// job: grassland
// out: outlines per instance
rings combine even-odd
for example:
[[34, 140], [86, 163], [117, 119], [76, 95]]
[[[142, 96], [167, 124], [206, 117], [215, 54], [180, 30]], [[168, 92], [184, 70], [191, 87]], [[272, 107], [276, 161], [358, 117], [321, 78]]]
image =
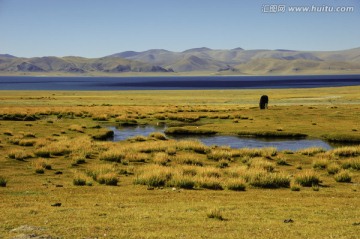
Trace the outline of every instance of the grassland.
[[[342, 87], [314, 89], [182, 91], [119, 91], [115, 92], [1, 91], [0, 114], [0, 212], [1, 216], [0, 238], [11, 238], [34, 235], [47, 235], [51, 238], [287, 238], [357, 238], [360, 224], [359, 200], [360, 182], [360, 146], [356, 145], [329, 150], [314, 148], [297, 151], [279, 151], [273, 148], [255, 149], [232, 149], [228, 147], [206, 146], [196, 141], [169, 139], [161, 133], [135, 137], [121, 142], [101, 141], [112, 134], [103, 125], [166, 124], [175, 132], [190, 134], [202, 133], [275, 137], [304, 135], [336, 141], [359, 142], [360, 134], [360, 87]], [[260, 111], [257, 106], [259, 96], [266, 93], [270, 98], [269, 109]]]

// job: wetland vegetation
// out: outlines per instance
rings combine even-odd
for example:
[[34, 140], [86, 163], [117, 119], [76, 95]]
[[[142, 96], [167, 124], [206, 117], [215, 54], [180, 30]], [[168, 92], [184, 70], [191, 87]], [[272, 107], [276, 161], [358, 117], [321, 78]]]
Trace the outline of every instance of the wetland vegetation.
[[[173, 91], [116, 91], [112, 92], [34, 91], [2, 91], [0, 106], [0, 189], [2, 222], [0, 226], [0, 237], [13, 238], [19, 234], [11, 230], [24, 225], [32, 225], [34, 230], [25, 234], [48, 235], [54, 238], [218, 238], [276, 238], [280, 237], [303, 238], [357, 238], [359, 225], [360, 157], [360, 105], [359, 86], [347, 87], [307, 89]], [[195, 140], [174, 140], [159, 132], [135, 136], [119, 142], [104, 141], [114, 133], [104, 125], [167, 125], [167, 134], [186, 134], [245, 135], [255, 137], [307, 137], [354, 144], [329, 150], [315, 147], [295, 151], [272, 148], [244, 148], [236, 149], [225, 146], [207, 145]], [[269, 110], [258, 110], [258, 98], [265, 93], [270, 97]]]

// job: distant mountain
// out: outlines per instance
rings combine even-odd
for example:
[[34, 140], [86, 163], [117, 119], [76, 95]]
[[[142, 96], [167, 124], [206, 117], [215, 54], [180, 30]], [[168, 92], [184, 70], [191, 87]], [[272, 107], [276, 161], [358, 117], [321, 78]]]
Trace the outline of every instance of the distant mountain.
[[0, 54], [0, 58], [17, 58], [15, 56], [8, 54]]
[[264, 75], [269, 74], [286, 74], [290, 75], [295, 74], [318, 74], [342, 72], [343, 74], [355, 72], [360, 73], [360, 64], [353, 62], [324, 61], [315, 60], [299, 59], [294, 60], [278, 59], [273, 59], [269, 58], [263, 59], [258, 58], [260, 59], [255, 59], [248, 62], [234, 66], [237, 71], [242, 73], [251, 75], [256, 74]]
[[132, 72], [198, 72], [222, 74], [247, 74], [251, 75], [262, 74], [334, 74], [338, 73], [351, 74], [360, 74], [360, 48], [356, 48], [342, 51], [298, 51], [286, 49], [269, 50], [265, 49], [249, 50], [245, 50], [240, 47], [228, 50], [212, 49], [205, 47], [200, 47], [186, 50], [181, 52], [175, 52], [162, 49], [153, 49], [141, 52], [131, 51], [127, 51], [114, 54], [100, 58], [66, 57], [47, 57], [25, 58], [17, 57], [5, 54], [0, 55], [0, 73], [33, 72], [64, 72], [73, 74], [94, 73], [98, 74]]
[[254, 50], [245, 50], [241, 47], [228, 50], [219, 50], [202, 47], [185, 50], [182, 52], [174, 52], [163, 50], [150, 50], [142, 52], [125, 52], [112, 55], [110, 57], [117, 57], [144, 62], [151, 64], [156, 64], [166, 68], [170, 68], [177, 72], [200, 71], [210, 71], [212, 72], [217, 70], [223, 72], [229, 71], [250, 74], [283, 73], [291, 73], [295, 74], [301, 71], [311, 72], [312, 68], [315, 72], [323, 71], [325, 72], [331, 70], [346, 71], [358, 70], [360, 62], [360, 48], [341, 51], [298, 51], [285, 49], [269, 50], [264, 49]]
[[74, 57], [53, 57], [19, 58], [4, 57], [0, 55], [0, 72], [6, 72], [10, 73], [19, 72], [53, 72], [76, 73], [92, 73], [96, 72], [111, 73], [134, 72], [171, 72], [171, 69], [166, 69], [160, 66], [121, 58], [113, 58], [109, 57], [89, 59], [90, 58]]

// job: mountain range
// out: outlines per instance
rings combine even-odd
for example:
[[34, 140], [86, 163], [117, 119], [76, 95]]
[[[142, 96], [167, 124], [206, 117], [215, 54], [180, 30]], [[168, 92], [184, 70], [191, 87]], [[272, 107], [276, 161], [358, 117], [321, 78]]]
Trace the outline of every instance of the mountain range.
[[274, 50], [258, 49], [260, 50], [245, 50], [241, 48], [237, 48], [228, 50], [220, 50], [203, 47], [201, 48], [194, 48], [180, 52], [176, 52], [160, 49], [154, 49], [141, 52], [131, 51], [122, 52], [99, 58], [89, 58], [69, 56], [67, 57], [40, 57], [28, 58], [18, 57], [7, 54], [0, 54], [0, 74], [5, 75], [13, 75], [30, 73], [35, 74], [42, 74], [63, 73], [77, 75], [110, 75], [114, 73], [153, 72], [165, 74], [197, 73], [201, 72], [207, 74], [254, 75], [279, 74], [360, 74], [360, 48], [338, 51], [300, 51], [280, 49]]

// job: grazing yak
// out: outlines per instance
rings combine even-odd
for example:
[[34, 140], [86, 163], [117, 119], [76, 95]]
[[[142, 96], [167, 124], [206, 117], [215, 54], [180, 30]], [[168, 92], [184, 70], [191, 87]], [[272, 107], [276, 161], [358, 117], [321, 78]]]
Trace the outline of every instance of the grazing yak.
[[269, 99], [267, 95], [262, 95], [260, 99], [259, 105], [260, 109], [267, 109], [268, 107], [268, 105]]

